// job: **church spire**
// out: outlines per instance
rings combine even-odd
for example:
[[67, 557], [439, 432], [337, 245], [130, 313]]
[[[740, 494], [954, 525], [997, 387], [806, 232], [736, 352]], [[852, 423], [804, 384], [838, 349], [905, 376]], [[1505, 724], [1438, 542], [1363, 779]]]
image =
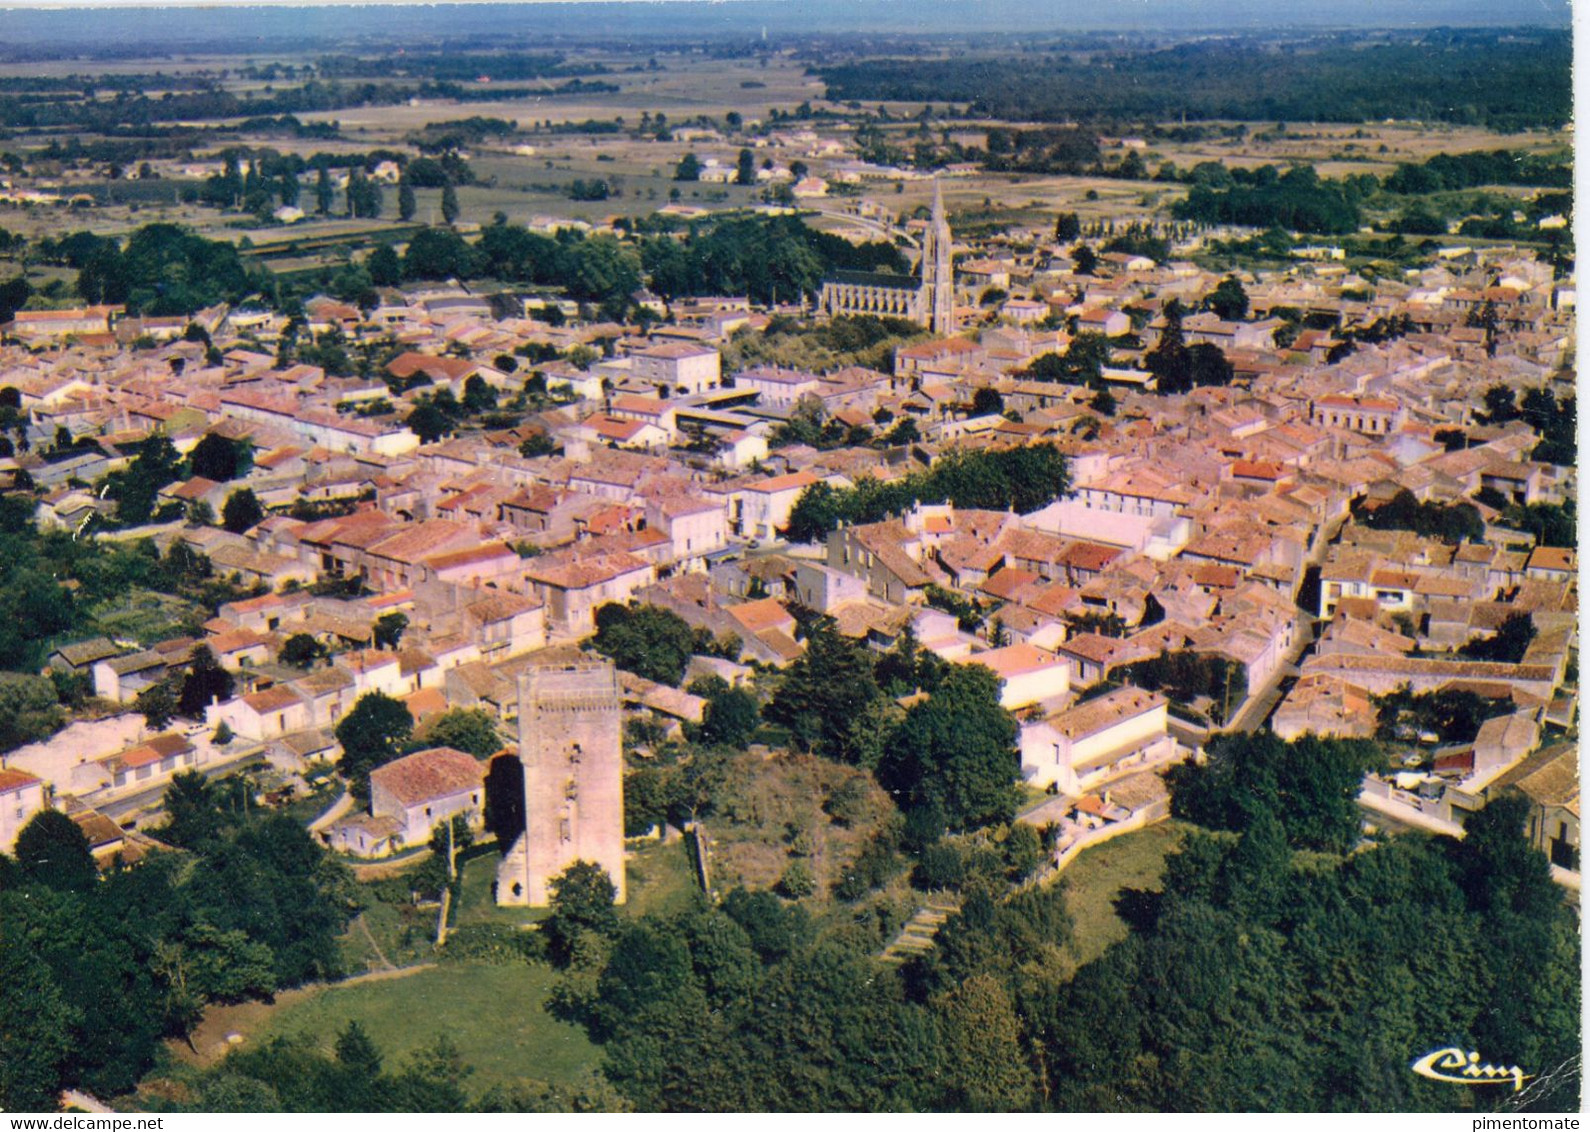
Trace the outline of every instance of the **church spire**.
[[952, 246], [952, 239], [944, 208], [940, 183], [935, 176], [933, 184], [933, 200], [930, 223], [924, 241], [921, 265], [923, 298], [922, 309], [928, 320], [928, 327], [934, 334], [949, 335], [955, 332]]

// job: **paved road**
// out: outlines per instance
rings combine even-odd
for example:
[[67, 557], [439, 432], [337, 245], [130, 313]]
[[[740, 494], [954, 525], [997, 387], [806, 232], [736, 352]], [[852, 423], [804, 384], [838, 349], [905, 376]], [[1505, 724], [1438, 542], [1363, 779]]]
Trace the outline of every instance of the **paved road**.
[[[119, 822], [126, 817], [137, 814], [142, 810], [158, 807], [170, 783], [170, 779], [153, 784], [144, 789], [101, 802], [90, 797], [83, 800], [108, 817]], [[222, 763], [206, 765], [197, 768], [209, 779], [215, 779], [254, 764], [263, 760], [263, 745], [244, 751]]]
[[914, 248], [920, 248], [918, 240], [907, 232], [884, 222], [841, 211], [814, 207], [809, 209], [829, 218], [857, 225], [879, 233], [892, 243], [897, 237]]

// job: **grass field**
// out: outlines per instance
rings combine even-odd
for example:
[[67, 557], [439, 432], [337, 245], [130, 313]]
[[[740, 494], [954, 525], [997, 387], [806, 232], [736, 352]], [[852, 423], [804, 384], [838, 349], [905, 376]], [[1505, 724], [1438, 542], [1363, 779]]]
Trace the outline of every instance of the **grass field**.
[[688, 908], [698, 890], [693, 874], [687, 845], [682, 840], [669, 844], [650, 842], [630, 856], [627, 867], [628, 899], [623, 911], [628, 916], [664, 915]]
[[458, 1045], [464, 1061], [475, 1068], [465, 1087], [475, 1094], [496, 1083], [528, 1077], [553, 1083], [575, 1083], [598, 1064], [600, 1053], [579, 1028], [553, 1019], [542, 1007], [557, 975], [544, 965], [469, 965], [442, 965], [407, 977], [329, 988], [272, 1012], [249, 1038], [253, 1046], [278, 1035], [309, 1033], [328, 1049], [350, 1020], [358, 1020], [384, 1053], [388, 1066], [398, 1066], [411, 1052], [446, 1034]]
[[1079, 967], [1102, 954], [1109, 945], [1125, 938], [1129, 929], [1116, 910], [1116, 900], [1125, 889], [1159, 892], [1166, 857], [1179, 846], [1187, 827], [1177, 822], [1161, 823], [1084, 850], [1074, 863], [1064, 872], [1067, 906], [1074, 920], [1073, 950]]

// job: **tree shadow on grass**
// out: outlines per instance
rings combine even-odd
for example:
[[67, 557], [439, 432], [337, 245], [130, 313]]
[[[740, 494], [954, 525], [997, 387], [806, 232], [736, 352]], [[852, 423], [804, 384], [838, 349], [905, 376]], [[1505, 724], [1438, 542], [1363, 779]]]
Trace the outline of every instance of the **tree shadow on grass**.
[[1123, 888], [1113, 901], [1114, 911], [1119, 918], [1126, 923], [1131, 931], [1138, 934], [1145, 934], [1153, 931], [1157, 922], [1163, 899], [1162, 892], [1141, 889]]

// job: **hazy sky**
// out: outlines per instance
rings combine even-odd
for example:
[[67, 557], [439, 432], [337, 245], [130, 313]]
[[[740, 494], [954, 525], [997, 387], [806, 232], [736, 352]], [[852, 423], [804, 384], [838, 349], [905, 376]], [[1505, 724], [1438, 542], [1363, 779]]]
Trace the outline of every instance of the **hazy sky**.
[[[842, 0], [716, 0], [738, 6], [786, 9], [792, 15], [805, 10], [815, 14], [835, 7], [872, 9], [899, 18], [915, 12], [929, 22], [938, 15], [986, 10], [1024, 9], [1029, 21], [1064, 26], [1136, 26], [1157, 20], [1206, 26], [1227, 22], [1279, 24], [1390, 26], [1457, 24], [1565, 24], [1570, 22], [1571, 0], [1312, 0], [1304, 5], [1262, 0], [1026, 0], [1020, 5], [1000, 0]], [[209, 8], [361, 6], [437, 6], [430, 0], [340, 0], [163, 0], [0, 0], [0, 10], [23, 9], [64, 10], [92, 7], [134, 8], [200, 6]], [[449, 0], [449, 4], [520, 4], [629, 3], [635, 0]], [[705, 7], [701, 0], [649, 0], [661, 4], [693, 3]]]
[[[441, 6], [420, 0], [389, 0], [384, 5], [351, 0], [306, 5], [303, 0], [0, 0], [0, 42], [68, 50], [115, 44], [142, 49], [192, 50], [206, 45], [248, 43], [257, 48], [305, 49], [305, 45], [431, 37], [442, 39], [489, 36], [506, 27], [536, 30], [550, 39], [610, 38], [637, 42], [655, 38], [709, 38], [825, 32], [834, 34], [991, 32], [1037, 34], [1094, 31], [1195, 33], [1250, 32], [1272, 29], [1468, 27], [1538, 25], [1567, 26], [1571, 21], [1570, 0], [1308, 0], [1304, 4], [1272, 0], [714, 0], [518, 0], [458, 0]], [[592, 2], [606, 9], [592, 17]]]

